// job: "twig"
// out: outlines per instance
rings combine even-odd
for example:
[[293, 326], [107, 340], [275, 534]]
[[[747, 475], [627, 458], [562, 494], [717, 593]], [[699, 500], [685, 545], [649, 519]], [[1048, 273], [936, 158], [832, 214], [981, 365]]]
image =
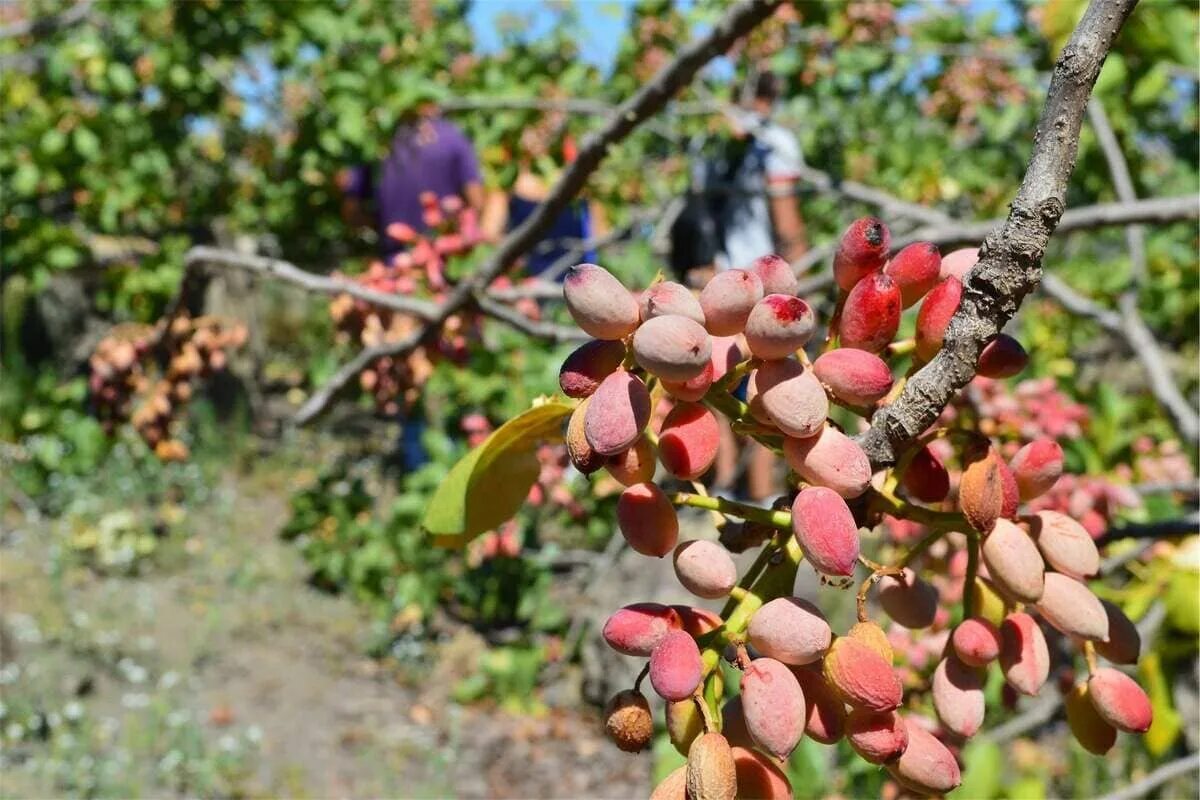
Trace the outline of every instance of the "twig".
[[1049, 721], [1055, 716], [1062, 704], [1062, 697], [1058, 691], [1048, 685], [1034, 704], [1015, 717], [980, 735], [997, 743], [1003, 743], [1019, 737], [1039, 727]]
[[370, 289], [353, 281], [335, 278], [308, 272], [286, 261], [206, 246], [196, 246], [189, 249], [183, 259], [184, 270], [202, 269], [206, 266], [227, 266], [278, 279], [310, 291], [333, 295], [346, 294], [374, 305], [426, 320], [436, 319], [439, 310], [436, 303]]
[[[1131, 280], [1118, 299], [1121, 322], [1121, 332], [1146, 372], [1152, 392], [1166, 411], [1178, 433], [1191, 445], [1200, 444], [1200, 417], [1179, 390], [1152, 333], [1139, 312], [1138, 306], [1140, 291], [1147, 277], [1144, 229], [1139, 225], [1129, 225], [1124, 229], [1131, 262]], [[1101, 103], [1093, 97], [1088, 107], [1090, 121], [1107, 161], [1116, 194], [1121, 201], [1129, 202], [1137, 199], [1126, 159]]]
[[1178, 493], [1185, 494], [1194, 499], [1200, 494], [1200, 482], [1194, 479], [1186, 482], [1150, 482], [1135, 484], [1132, 488], [1140, 494], [1145, 495], [1160, 493]]
[[84, 21], [91, 12], [94, 0], [82, 0], [63, 12], [42, 17], [29, 18], [8, 24], [0, 27], [0, 40], [15, 38], [27, 35], [42, 36]]
[[[687, 47], [634, 95], [615, 110], [603, 127], [585, 139], [575, 160], [559, 179], [546, 198], [523, 223], [507, 235], [477, 273], [454, 290], [440, 307], [436, 319], [428, 321], [432, 330], [472, 301], [476, 292], [512, 267], [522, 255], [535, 245], [545, 230], [578, 193], [603, 160], [610, 149], [629, 135], [641, 124], [664, 107], [677, 91], [692, 80], [702, 67], [772, 14], [782, 0], [743, 0], [730, 8], [705, 36]], [[403, 340], [362, 351], [336, 371], [327, 382], [316, 390], [296, 415], [295, 422], [302, 425], [314, 419], [326, 409], [333, 398], [345, 388], [374, 360], [383, 356], [401, 357], [416, 347], [425, 334], [419, 330], [416, 335]]]
[[1122, 335], [1122, 322], [1119, 314], [1096, 303], [1089, 298], [1080, 294], [1054, 274], [1046, 274], [1039, 288], [1041, 292], [1055, 301], [1070, 313], [1092, 320], [1109, 333]]
[[1143, 541], [1116, 555], [1111, 556], [1102, 561], [1100, 566], [1099, 575], [1104, 576], [1109, 575], [1117, 569], [1132, 561], [1136, 560], [1143, 556], [1153, 545], [1153, 541]]
[[494, 300], [484, 293], [475, 295], [475, 303], [484, 314], [501, 321], [519, 331], [556, 344], [566, 342], [585, 341], [589, 339], [586, 333], [574, 326], [559, 325], [549, 322], [530, 319], [519, 311]]
[[885, 576], [897, 576], [902, 575], [902, 567], [895, 567], [870, 563], [869, 561], [863, 561], [873, 571], [863, 580], [856, 595], [856, 608], [857, 620], [864, 623], [869, 621], [868, 608], [868, 597], [870, 589]]
[[1138, 312], [1136, 299], [1124, 292], [1118, 300], [1119, 312], [1104, 307], [1077, 292], [1055, 275], [1044, 275], [1041, 287], [1042, 292], [1056, 301], [1071, 313], [1090, 319], [1106, 331], [1122, 339], [1146, 371], [1151, 392], [1167, 412], [1177, 432], [1188, 442], [1194, 444], [1200, 439], [1200, 419], [1175, 384], [1160, 348]]
[[[1058, 221], [1055, 232], [1062, 233], [1141, 223], [1163, 224], [1200, 218], [1200, 199], [1193, 195], [1183, 195], [1140, 200], [1099, 203], [1066, 210]], [[1008, 219], [971, 222], [954, 221], [945, 226], [926, 226], [894, 239], [893, 249], [917, 241], [931, 241], [940, 246], [969, 245], [981, 242], [999, 226], [1015, 222], [1011, 215]], [[1131, 3], [1135, 0], [1099, 0], [1103, 2]], [[1023, 224], [1038, 224], [1027, 221]]]
[[705, 733], [709, 733], [719, 730], [706, 701], [704, 697], [704, 682], [701, 682], [694, 691], [692, 697], [697, 709], [701, 716]]
[[1092, 0], [1056, 63], [1038, 126], [1030, 162], [1005, 223], [985, 238], [979, 263], [967, 274], [962, 301], [948, 328], [945, 343], [933, 360], [911, 377], [898, 400], [875, 413], [870, 429], [857, 439], [876, 468], [893, 464], [904, 446], [929, 428], [955, 393], [973, 379], [980, 350], [1016, 312], [1024, 298], [1041, 279], [1041, 260], [1051, 235], [1064, 215], [1067, 183], [1074, 167], [1082, 121], [1090, 92], [1113, 42], [1137, 0]]
[[500, 97], [471, 97], [450, 98], [439, 102], [439, 107], [445, 111], [507, 110], [560, 111], [573, 114], [594, 115], [606, 115], [612, 112], [613, 106], [606, 101], [583, 98]]
[[978, 571], [980, 552], [980, 538], [978, 532], [973, 529], [967, 529], [967, 551], [968, 557], [965, 577], [963, 584], [964, 589], [962, 599], [963, 615], [965, 620], [974, 616], [977, 610], [975, 606], [975, 593], [974, 588]]
[[625, 238], [639, 225], [655, 218], [662, 213], [663, 209], [649, 209], [639, 212], [635, 212], [626, 224], [613, 229], [607, 233], [579, 243], [574, 247], [568, 250], [539, 275], [542, 280], [553, 282], [568, 269], [578, 263], [579, 259], [588, 251], [599, 250]]
[[1145, 653], [1153, 649], [1152, 642], [1160, 627], [1167, 618], [1167, 607], [1162, 601], [1156, 601], [1136, 624], [1137, 631], [1142, 642], [1141, 652]]
[[1103, 796], [1099, 800], [1136, 800], [1169, 781], [1200, 769], [1200, 753], [1194, 752], [1176, 760], [1160, 766], [1141, 779], [1124, 788]]
[[1167, 537], [1188, 535], [1200, 531], [1200, 512], [1195, 512], [1183, 517], [1148, 523], [1128, 523], [1119, 527], [1109, 529], [1097, 540], [1097, 544], [1102, 546], [1107, 543], [1123, 539], [1149, 539], [1156, 540]]
[[[1066, 210], [1054, 231], [1059, 234], [1140, 223], [1161, 224], [1200, 219], [1200, 200], [1193, 196], [1175, 196], [1127, 202], [1112, 202], [1095, 204]], [[892, 240], [892, 249], [896, 250], [917, 241], [929, 241], [945, 249], [955, 246], [978, 244], [992, 231], [1004, 224], [1005, 220], [997, 218], [983, 221], [951, 220], [942, 224], [922, 226]], [[792, 264], [794, 273], [801, 275], [832, 258], [837, 243], [826, 243], [812, 248]], [[801, 281], [797, 294], [815, 293], [833, 286], [833, 276], [828, 270]]]
[[786, 511], [767, 509], [716, 496], [705, 496], [684, 492], [677, 492], [670, 498], [673, 503], [679, 505], [686, 505], [707, 510], [716, 511], [728, 516], [733, 516], [746, 520], [790, 531], [791, 527], [791, 514]]
[[830, 174], [806, 165], [801, 165], [798, 170], [799, 178], [824, 193], [836, 193], [848, 199], [878, 207], [889, 216], [906, 217], [928, 225], [943, 225], [949, 221], [948, 215], [933, 208], [904, 200], [886, 192], [852, 180], [839, 180]]
[[561, 283], [545, 280], [539, 279], [513, 286], [489, 289], [488, 297], [494, 300], [508, 302], [520, 299], [549, 300], [561, 300], [563, 291]]

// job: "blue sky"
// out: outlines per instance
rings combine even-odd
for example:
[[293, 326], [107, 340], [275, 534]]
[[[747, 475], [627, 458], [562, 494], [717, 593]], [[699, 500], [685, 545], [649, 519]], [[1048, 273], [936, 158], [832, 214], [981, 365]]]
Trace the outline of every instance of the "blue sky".
[[[583, 38], [580, 49], [581, 56], [603, 70], [607, 70], [614, 60], [620, 39], [626, 29], [629, 10], [637, 0], [568, 0], [583, 18], [580, 27]], [[516, 16], [524, 19], [528, 26], [527, 34], [536, 37], [547, 33], [554, 21], [554, 7], [563, 5], [564, 0], [475, 0], [468, 13], [468, 20], [475, 34], [477, 47], [486, 52], [497, 50], [501, 42], [495, 19], [502, 16]], [[261, 92], [272, 93], [277, 89], [277, 76], [264, 61], [255, 79], [242, 73], [234, 77], [234, 85], [246, 101], [246, 123], [252, 126], [262, 124], [266, 117], [265, 107], [257, 98]], [[973, 14], [994, 11], [998, 12], [997, 24], [1000, 30], [1010, 30], [1020, 23], [1008, 0], [969, 0], [967, 12]], [[709, 69], [720, 76], [731, 68], [727, 61], [719, 58]], [[906, 7], [901, 13], [901, 19], [928, 10], [920, 4]], [[691, 0], [680, 0], [680, 6], [690, 6]]]
[[[575, 0], [574, 4], [584, 18], [582, 28], [585, 32], [581, 52], [584, 58], [602, 68], [608, 67], [614, 60], [620, 37], [624, 31], [629, 8], [634, 4], [634, 0]], [[552, 19], [547, 0], [476, 0], [467, 16], [477, 39], [478, 47], [485, 52], [496, 50], [500, 42], [494, 21], [500, 15], [515, 14], [529, 19], [530, 33], [535, 36], [548, 30]]]
[[[615, 57], [620, 37], [625, 32], [628, 10], [636, 0], [571, 0], [583, 18], [584, 39], [580, 52], [584, 58], [602, 69], [611, 65]], [[485, 52], [496, 50], [501, 42], [494, 23], [497, 16], [514, 15], [527, 19], [529, 33], [535, 37], [549, 30], [553, 18], [552, 5], [560, 4], [563, 0], [476, 0], [470, 8], [468, 19], [475, 34], [478, 47]], [[1000, 31], [1012, 30], [1020, 21], [1008, 0], [969, 0], [966, 12], [975, 15], [992, 11], [997, 12], [997, 26]], [[901, 10], [901, 18], [927, 12], [924, 6], [917, 4]]]

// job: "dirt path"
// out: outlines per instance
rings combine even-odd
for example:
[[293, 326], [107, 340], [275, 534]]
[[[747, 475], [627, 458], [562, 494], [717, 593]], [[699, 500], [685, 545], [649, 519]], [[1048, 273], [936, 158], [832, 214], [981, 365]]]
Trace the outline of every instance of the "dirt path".
[[[0, 600], [5, 638], [0, 675], [0, 794], [6, 797], [93, 796], [465, 797], [635, 797], [648, 795], [649, 758], [627, 758], [601, 740], [596, 716], [553, 706], [532, 717], [454, 704], [447, 697], [454, 673], [431, 647], [425, 670], [399, 670], [364, 657], [372, 621], [348, 599], [319, 593], [305, 585], [306, 568], [295, 548], [276, 537], [286, 515], [287, 488], [267, 481], [227, 480], [206, 504], [190, 506], [137, 576], [105, 576], [80, 563], [67, 544], [80, 534], [78, 521], [7, 519], [0, 554]], [[459, 665], [482, 649], [466, 631], [453, 642]]]

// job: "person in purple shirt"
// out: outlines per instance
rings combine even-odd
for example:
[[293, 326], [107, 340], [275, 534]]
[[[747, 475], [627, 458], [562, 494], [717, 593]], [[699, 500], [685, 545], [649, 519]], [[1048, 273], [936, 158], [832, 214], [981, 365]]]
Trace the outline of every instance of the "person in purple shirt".
[[383, 257], [390, 257], [404, 247], [385, 233], [389, 224], [400, 222], [420, 231], [425, 229], [419, 196], [425, 192], [433, 192], [439, 199], [455, 195], [478, 212], [483, 208], [484, 196], [478, 163], [472, 144], [459, 128], [440, 115], [436, 101], [427, 95], [399, 125], [387, 156], [375, 170], [361, 165], [345, 171], [338, 177], [343, 196], [343, 217], [349, 225], [367, 224], [364, 201], [374, 200], [375, 224]]
[[[400, 122], [386, 157], [376, 168], [357, 166], [338, 173], [337, 183], [342, 192], [342, 216], [347, 225], [357, 227], [372, 224], [365, 210], [365, 202], [374, 201], [375, 224], [382, 258], [389, 259], [406, 246], [386, 234], [389, 224], [402, 223], [418, 231], [425, 231], [420, 196], [430, 191], [440, 199], [455, 195], [480, 213], [484, 198], [478, 162], [472, 144], [458, 127], [441, 117], [438, 109], [436, 87], [428, 85], [420, 89], [412, 108]], [[399, 416], [402, 425], [398, 456], [406, 470], [415, 470], [429, 460], [423, 440], [426, 424], [425, 410], [419, 402]]]

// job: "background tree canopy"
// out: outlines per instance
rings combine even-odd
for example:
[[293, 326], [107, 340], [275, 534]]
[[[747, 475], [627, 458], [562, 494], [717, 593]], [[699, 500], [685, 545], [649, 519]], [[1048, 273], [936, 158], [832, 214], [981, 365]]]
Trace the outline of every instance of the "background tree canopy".
[[[287, 420], [356, 350], [331, 320], [325, 297], [209, 273], [205, 309], [245, 322], [251, 344], [231, 362], [233, 378], [203, 390], [181, 435], [196, 456], [192, 464], [160, 464], [130, 431], [109, 432], [89, 414], [88, 355], [112, 325], [154, 323], [178, 301], [188, 251], [200, 245], [281, 259], [313, 275], [365, 275], [377, 252], [377, 232], [346, 224], [336, 179], [342, 170], [384, 157], [400, 119], [431, 91], [476, 147], [488, 188], [509, 189], [526, 144], [569, 134], [580, 144], [728, 9], [722, 1], [518, 2], [495, 8], [468, 0], [294, 2], [23, 0], [0, 6], [0, 241], [4, 381], [0, 381], [0, 485], [6, 527], [45, 534], [0, 542], [16, 562], [70, 577], [59, 595], [21, 572], [0, 596], [30, 591], [17, 614], [51, 633], [40, 639], [7, 617], [0, 632], [65, 665], [107, 663], [132, 687], [121, 652], [105, 650], [63, 610], [117, 573], [126, 586], [192, 570], [210, 585], [240, 584], [221, 559], [199, 564], [203, 530], [237, 530], [239, 515], [262, 500], [270, 512], [257, 527], [303, 555], [303, 565], [270, 578], [279, 593], [308, 592], [301, 582], [352, 597], [365, 635], [352, 642], [408, 678], [450, 658], [440, 647], [463, 630], [481, 638], [476, 668], [458, 670], [441, 696], [421, 702], [466, 707], [488, 697], [518, 715], [582, 707], [590, 630], [588, 577], [612, 562], [614, 486], [590, 492], [541, 452], [540, 503], [463, 555], [430, 549], [418, 526], [441, 478], [466, 450], [472, 424], [489, 430], [554, 391], [565, 345], [546, 346], [491, 320], [458, 358], [434, 359], [419, 394], [432, 423], [423, 438], [432, 462], [414, 473], [397, 469], [399, 419], [374, 413], [353, 386], [331, 422], [298, 432]], [[1084, 0], [965, 0], [945, 3], [834, 1], [789, 4], [703, 70], [664, 110], [612, 147], [581, 193], [601, 206], [613, 230], [597, 259], [633, 287], [647, 286], [666, 265], [665, 230], [689, 184], [691, 164], [721, 130], [724, 110], [767, 68], [784, 83], [777, 120], [798, 136], [806, 166], [798, 198], [812, 248], [801, 277], [833, 309], [820, 284], [838, 236], [851, 219], [872, 213], [889, 220], [896, 238], [939, 231], [954, 245], [958, 225], [1004, 218], [1024, 174], [1052, 67], [1088, 3]], [[1141, 227], [1142, 257], [1121, 225], [1066, 227], [1052, 238], [1044, 262], [1047, 280], [1009, 326], [1032, 356], [1023, 378], [972, 396], [1016, 442], [1022, 435], [1009, 410], [1062, 424], [1067, 463], [1081, 493], [1111, 527], [1174, 524], [1176, 533], [1195, 534], [1195, 412], [1200, 385], [1200, 275], [1195, 212], [1183, 208]], [[1096, 85], [1067, 196], [1068, 209], [1121, 203], [1107, 131], [1127, 165], [1135, 198], [1192, 201], [1200, 190], [1200, 17], [1194, 2], [1145, 0], [1120, 34]], [[1146, 678], [1163, 723], [1146, 742], [1127, 745], [1109, 769], [1071, 750], [1040, 760], [1006, 742], [975, 744], [965, 797], [1028, 797], [1063, 791], [1097, 795], [1196, 747], [1196, 714], [1172, 705], [1194, 697], [1197, 619], [1195, 537], [1174, 537], [1171, 552], [1137, 553], [1132, 578], [1111, 596], [1132, 616], [1165, 616]], [[65, 689], [25, 673], [0, 707], [4, 733], [28, 768], [30, 791], [236, 793], [247, 787], [286, 793], [277, 764], [256, 784], [250, 744], [227, 759], [207, 731], [168, 737], [155, 728], [129, 751], [148, 764], [179, 751], [184, 766], [132, 772], [128, 782], [62, 765], [85, 754], [118, 763], [99, 723], [65, 745], [60, 737]], [[876, 794], [881, 781], [869, 770], [834, 774], [819, 754], [804, 749], [789, 767], [813, 793]], [[467, 276], [495, 252], [487, 243], [452, 265]], [[599, 29], [621, 32], [604, 58], [586, 50]], [[355, 786], [367, 795], [403, 791], [364, 776]], [[233, 535], [208, 546], [252, 561]], [[150, 705], [166, 713], [180, 699], [161, 686]], [[1137, 344], [1139, 331], [1156, 343], [1157, 374]], [[567, 316], [551, 304], [540, 321], [550, 326]], [[660, 746], [660, 773], [675, 752]], [[432, 793], [462, 789], [430, 780]], [[1024, 735], [1056, 736], [1046, 725]]]

